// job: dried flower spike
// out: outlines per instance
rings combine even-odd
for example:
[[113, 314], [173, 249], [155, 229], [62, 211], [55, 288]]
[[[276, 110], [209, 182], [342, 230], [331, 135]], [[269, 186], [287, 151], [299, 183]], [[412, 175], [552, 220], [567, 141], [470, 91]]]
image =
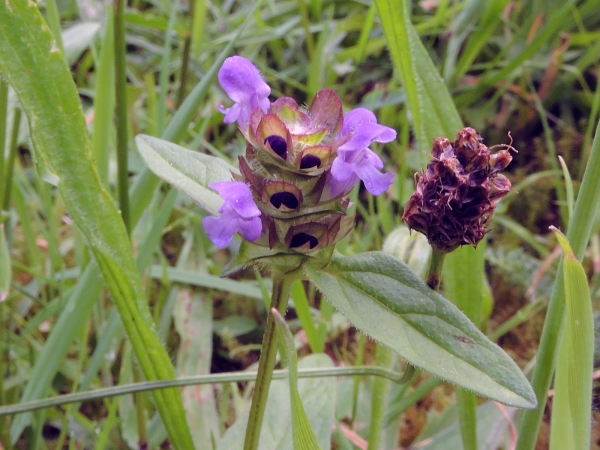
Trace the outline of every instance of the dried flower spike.
[[476, 130], [467, 127], [458, 132], [454, 143], [443, 137], [434, 138], [432, 153], [433, 160], [429, 163], [425, 172], [419, 175], [416, 189], [406, 206], [402, 219], [411, 228], [424, 234], [434, 248], [448, 253], [462, 245], [469, 244], [476, 246], [486, 234], [486, 225], [500, 199], [511, 190], [511, 182], [498, 172], [506, 167], [513, 158], [507, 150], [501, 150], [494, 154], [490, 154], [489, 148], [482, 143], [482, 138]]

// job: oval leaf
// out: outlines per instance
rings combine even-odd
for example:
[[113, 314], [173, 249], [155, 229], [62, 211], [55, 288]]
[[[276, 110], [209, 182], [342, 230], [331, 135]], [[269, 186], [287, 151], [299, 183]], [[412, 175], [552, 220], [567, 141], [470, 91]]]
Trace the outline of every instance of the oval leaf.
[[308, 263], [305, 267], [309, 278], [336, 308], [340, 310], [359, 329], [392, 349], [412, 364], [468, 389], [506, 404], [530, 409], [536, 405], [536, 399], [529, 383], [519, 368], [505, 352], [482, 333], [450, 302], [429, 288], [402, 262], [382, 252], [369, 252], [350, 257], [334, 256], [330, 265], [323, 269], [317, 270]]
[[221, 159], [189, 150], [164, 140], [145, 135], [137, 135], [135, 141], [139, 152], [152, 172], [189, 196], [210, 213], [216, 216], [223, 201], [220, 196], [208, 188], [208, 184], [216, 182], [231, 180], [233, 173], [238, 173], [237, 169]]

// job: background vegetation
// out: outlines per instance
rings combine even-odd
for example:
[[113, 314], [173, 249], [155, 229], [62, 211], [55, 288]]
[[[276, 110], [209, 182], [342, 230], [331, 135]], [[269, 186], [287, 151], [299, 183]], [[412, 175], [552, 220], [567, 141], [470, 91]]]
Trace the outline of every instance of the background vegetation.
[[[376, 150], [396, 177], [390, 192], [376, 199], [363, 190], [354, 191], [358, 225], [336, 249], [347, 255], [380, 248], [405, 258], [418, 273], [427, 259], [427, 249], [416, 235], [410, 241], [400, 222], [402, 207], [414, 189], [413, 174], [426, 163], [430, 135], [441, 129], [451, 140], [462, 122], [479, 130], [488, 145], [511, 142], [518, 151], [507, 171], [515, 190], [499, 204], [486, 244], [478, 249], [485, 266], [480, 326], [514, 358], [527, 374], [533, 366], [560, 256], [549, 224], [565, 229], [570, 217], [569, 199], [576, 197], [592, 146], [599, 108], [600, 1], [568, 1], [448, 0], [411, 2], [409, 11], [419, 40], [409, 40], [406, 48], [394, 46], [382, 27], [392, 15], [379, 14], [374, 2], [342, 1], [184, 2], [132, 0], [124, 12], [126, 87], [115, 89], [115, 67], [124, 61], [114, 50], [112, 8], [109, 2], [49, 0], [38, 5], [61, 51], [36, 68], [42, 74], [67, 59], [92, 141], [63, 144], [92, 151], [90, 161], [64, 160], [62, 166], [42, 151], [44, 139], [61, 139], [60, 115], [47, 114], [34, 118], [54, 125], [53, 135], [32, 134], [13, 90], [2, 80], [0, 95], [0, 140], [7, 148], [0, 159], [0, 200], [7, 253], [0, 252], [0, 297], [6, 284], [7, 297], [0, 305], [2, 366], [0, 405], [35, 400], [52, 395], [110, 386], [170, 375], [165, 359], [171, 359], [179, 377], [248, 369], [257, 361], [268, 302], [268, 274], [252, 268], [230, 280], [217, 277], [237, 248], [216, 250], [201, 230], [202, 209], [149, 174], [132, 141], [137, 134], [156, 136], [234, 162], [246, 145], [234, 126], [225, 126], [216, 106], [229, 101], [214, 80], [223, 57], [239, 53], [258, 66], [277, 97], [286, 95], [306, 104], [319, 89], [333, 87], [347, 107], [365, 106], [375, 111], [380, 122], [398, 130], [398, 140]], [[300, 380], [298, 387], [310, 420], [335, 426], [314, 432], [337, 448], [376, 448], [369, 428], [379, 414], [378, 448], [391, 449], [420, 443], [420, 448], [461, 448], [454, 387], [420, 372], [408, 387], [365, 376]], [[154, 396], [139, 394], [100, 398], [25, 414], [0, 417], [0, 438], [21, 448], [137, 448], [141, 439], [154, 449], [166, 445], [167, 433], [157, 412], [162, 408], [183, 414], [173, 390]], [[328, 366], [319, 353], [325, 352], [337, 365], [375, 364], [400, 369], [404, 366], [359, 333], [309, 285], [295, 284], [286, 321], [293, 332], [302, 367]], [[252, 388], [248, 382], [232, 382], [184, 387], [183, 400], [196, 448], [235, 448], [235, 428], [220, 439], [245, 409]], [[477, 411], [480, 448], [496, 448], [512, 439], [506, 416], [518, 422], [518, 414], [480, 399]], [[139, 303], [142, 320], [155, 323], [165, 354], [118, 302], [97, 268], [114, 271], [116, 280], [130, 280], [132, 302]], [[597, 222], [583, 261], [595, 307], [600, 293], [600, 229]], [[55, 91], [40, 84], [18, 94], [25, 110], [26, 98], [54, 107], [55, 99], [68, 97], [68, 79], [57, 78]], [[118, 177], [117, 129], [113, 123], [115, 101], [120, 98], [128, 120], [119, 122], [128, 137], [128, 171]], [[130, 184], [131, 253], [122, 224], [114, 225], [119, 182]], [[275, 430], [273, 445], [285, 439], [287, 419], [277, 412], [289, 407], [283, 383], [266, 418]], [[548, 448], [551, 399], [541, 426], [536, 448]], [[448, 95], [432, 88], [437, 69], [459, 114], [444, 109]], [[87, 209], [77, 209], [70, 196], [88, 192]], [[109, 195], [95, 197], [89, 185], [102, 182]], [[412, 58], [421, 50], [429, 56], [435, 68]], [[107, 242], [122, 244], [122, 256], [115, 256]], [[89, 220], [90, 229], [74, 226], [73, 220]], [[562, 157], [572, 181], [566, 181], [558, 156]], [[138, 350], [148, 349], [148, 361], [141, 359]], [[600, 430], [593, 429], [595, 449]], [[406, 102], [426, 107], [411, 110]], [[8, 29], [6, 14], [0, 30]]]

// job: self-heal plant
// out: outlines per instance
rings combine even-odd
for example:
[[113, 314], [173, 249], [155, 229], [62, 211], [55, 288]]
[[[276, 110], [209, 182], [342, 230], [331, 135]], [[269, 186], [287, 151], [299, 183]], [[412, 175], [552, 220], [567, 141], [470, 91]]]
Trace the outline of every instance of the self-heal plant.
[[[236, 122], [247, 144], [236, 168], [218, 158], [187, 150], [165, 141], [147, 136], [138, 136], [136, 140], [139, 151], [154, 172], [188, 194], [211, 214], [203, 219], [204, 229], [213, 243], [220, 248], [226, 247], [237, 232], [243, 239], [238, 253], [221, 274], [228, 275], [247, 265], [259, 263], [270, 268], [273, 280], [271, 306], [284, 316], [292, 284], [299, 279], [310, 280], [323, 295], [359, 329], [393, 350], [413, 365], [486, 396], [518, 407], [532, 407], [536, 401], [529, 384], [517, 366], [502, 350], [489, 340], [450, 302], [426, 286], [404, 263], [385, 253], [371, 252], [346, 257], [333, 253], [334, 245], [353, 229], [354, 217], [348, 214], [350, 192], [361, 180], [372, 195], [382, 194], [391, 186], [393, 175], [383, 171], [383, 162], [369, 147], [374, 143], [386, 143], [395, 140], [396, 131], [378, 123], [373, 112], [364, 108], [356, 108], [344, 114], [339, 96], [331, 89], [320, 90], [306, 107], [300, 107], [293, 98], [286, 97], [270, 100], [270, 89], [252, 63], [243, 58], [235, 56], [225, 60], [218, 74], [219, 82], [233, 103], [230, 107], [219, 105], [227, 124]], [[245, 437], [245, 449], [258, 449], [262, 421], [277, 351], [277, 338], [274, 315], [269, 314], [265, 328], [257, 377]], [[445, 144], [433, 155], [446, 166], [458, 167]], [[486, 177], [493, 179], [497, 190], [502, 178], [495, 174], [502, 161], [486, 165]], [[465, 174], [459, 172], [456, 180], [448, 173], [449, 184], [462, 193]], [[483, 172], [474, 171], [468, 182], [482, 183]], [[465, 165], [476, 169], [482, 167], [479, 156]], [[448, 171], [440, 166], [439, 173]]]

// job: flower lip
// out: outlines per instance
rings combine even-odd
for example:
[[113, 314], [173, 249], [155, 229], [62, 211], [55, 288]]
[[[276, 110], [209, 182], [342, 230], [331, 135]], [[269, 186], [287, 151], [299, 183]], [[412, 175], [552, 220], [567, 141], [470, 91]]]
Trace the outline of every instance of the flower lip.
[[263, 80], [258, 70], [251, 62], [244, 58], [239, 56], [233, 56], [226, 59], [219, 71], [218, 76], [219, 82], [229, 97], [234, 101], [234, 105], [228, 109], [219, 104], [219, 110], [225, 114], [224, 123], [231, 123], [237, 121], [240, 127], [245, 128], [248, 124], [252, 110], [258, 108], [265, 114], [270, 106], [269, 96], [271, 91], [269, 86]]
[[262, 232], [262, 222], [260, 217], [261, 213], [255, 203], [249, 188], [245, 183], [234, 181], [226, 181], [211, 184], [208, 186], [217, 191], [224, 201], [219, 210], [219, 217], [208, 216], [203, 219], [203, 226], [208, 236], [215, 245], [219, 248], [223, 248], [227, 246], [235, 233], [240, 233], [245, 240], [253, 241], [259, 238]]

